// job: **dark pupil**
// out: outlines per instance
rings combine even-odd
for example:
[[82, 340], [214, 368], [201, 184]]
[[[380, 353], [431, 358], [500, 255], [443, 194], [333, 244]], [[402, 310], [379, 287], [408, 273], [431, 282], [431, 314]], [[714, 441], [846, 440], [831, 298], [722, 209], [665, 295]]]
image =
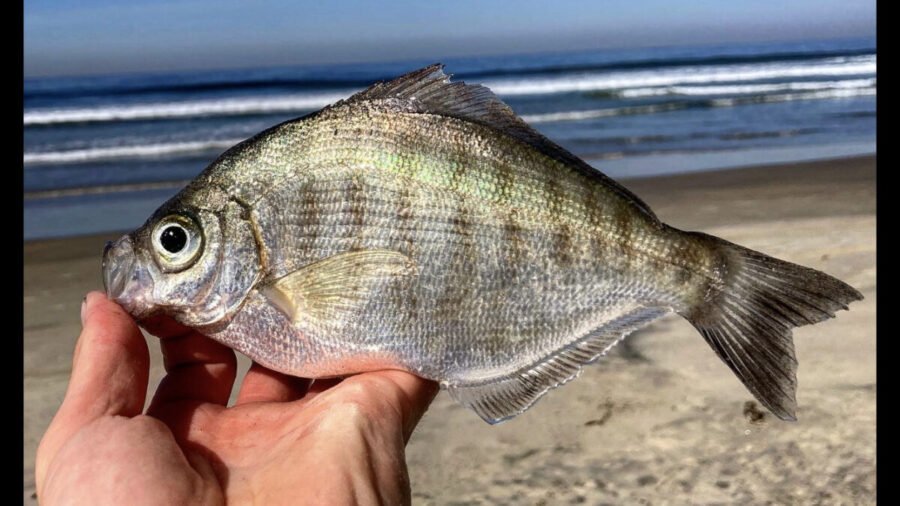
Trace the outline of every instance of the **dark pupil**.
[[186, 232], [182, 227], [173, 225], [164, 229], [160, 237], [160, 243], [169, 253], [177, 253], [183, 250], [187, 242], [187, 236]]

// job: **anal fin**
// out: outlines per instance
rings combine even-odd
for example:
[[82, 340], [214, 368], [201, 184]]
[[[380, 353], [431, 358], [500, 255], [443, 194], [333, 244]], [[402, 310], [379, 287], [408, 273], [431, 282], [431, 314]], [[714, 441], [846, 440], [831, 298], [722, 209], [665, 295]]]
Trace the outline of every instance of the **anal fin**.
[[473, 410], [488, 423], [495, 424], [514, 417], [530, 408], [537, 400], [550, 390], [570, 381], [580, 374], [582, 366], [591, 363], [607, 353], [615, 344], [629, 334], [671, 311], [669, 307], [641, 307], [627, 312], [602, 325], [564, 347], [555, 351], [532, 365], [507, 375], [476, 383], [448, 384], [448, 391], [454, 399]]

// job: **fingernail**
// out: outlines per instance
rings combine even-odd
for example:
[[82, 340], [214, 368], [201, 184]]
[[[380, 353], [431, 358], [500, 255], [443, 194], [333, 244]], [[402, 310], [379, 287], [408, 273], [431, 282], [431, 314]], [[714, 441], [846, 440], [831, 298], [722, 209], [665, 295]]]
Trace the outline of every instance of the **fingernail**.
[[81, 306], [80, 312], [80, 316], [82, 324], [83, 326], [85, 322], [85, 312], [87, 304], [87, 297], [86, 295], [83, 299]]

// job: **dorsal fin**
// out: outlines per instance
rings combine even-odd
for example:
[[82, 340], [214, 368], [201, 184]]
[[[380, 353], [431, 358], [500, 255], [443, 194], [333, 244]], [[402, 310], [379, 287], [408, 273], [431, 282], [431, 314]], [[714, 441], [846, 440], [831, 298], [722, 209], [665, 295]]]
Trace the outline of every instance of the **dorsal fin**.
[[640, 210], [656, 220], [655, 215], [643, 201], [624, 187], [541, 134], [516, 115], [514, 111], [487, 88], [481, 85], [470, 85], [463, 82], [450, 82], [450, 77], [443, 72], [443, 64], [437, 63], [386, 82], [379, 82], [339, 103], [342, 104], [393, 99], [401, 102], [403, 111], [442, 115], [473, 122], [498, 130], [533, 147], [551, 158], [576, 168], [589, 176], [598, 178]]

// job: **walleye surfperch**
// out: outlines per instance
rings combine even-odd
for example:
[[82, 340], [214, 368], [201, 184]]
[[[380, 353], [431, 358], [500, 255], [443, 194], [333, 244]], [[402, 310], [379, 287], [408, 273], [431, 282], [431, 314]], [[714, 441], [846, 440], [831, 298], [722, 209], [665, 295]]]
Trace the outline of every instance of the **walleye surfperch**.
[[403, 369], [441, 383], [458, 400], [492, 424], [523, 412], [547, 391], [568, 381], [626, 335], [673, 311], [688, 319], [755, 397], [781, 419], [795, 419], [796, 363], [791, 328], [825, 320], [863, 295], [823, 272], [782, 261], [706, 234], [678, 230], [663, 224], [637, 196], [529, 127], [485, 87], [450, 81], [438, 64], [374, 86], [310, 115], [277, 125], [229, 149], [138, 229], [106, 247], [102, 261], [106, 292], [139, 320], [162, 312], [241, 352], [266, 367], [291, 375], [319, 378], [389, 368]]

